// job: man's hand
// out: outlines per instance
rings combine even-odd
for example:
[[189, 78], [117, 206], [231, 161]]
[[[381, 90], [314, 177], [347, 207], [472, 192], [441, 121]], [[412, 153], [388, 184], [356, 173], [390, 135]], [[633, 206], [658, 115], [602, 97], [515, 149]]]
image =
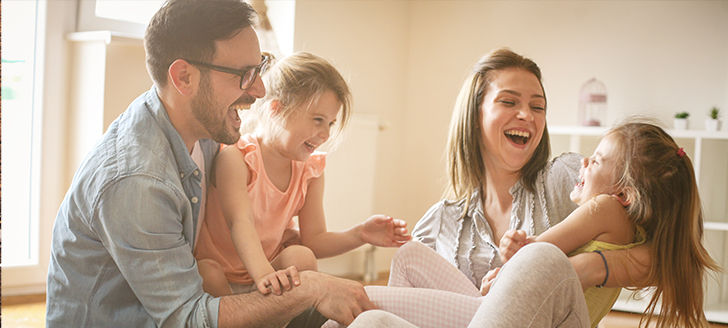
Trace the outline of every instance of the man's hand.
[[314, 306], [320, 313], [326, 317], [336, 321], [343, 325], [348, 325], [362, 312], [376, 308], [369, 299], [363, 287], [360, 283], [350, 280], [339, 278], [324, 274], [312, 271], [305, 271], [301, 273], [302, 284], [309, 285], [312, 287], [309, 291], [317, 295]]
[[371, 244], [376, 246], [387, 247], [398, 247], [411, 239], [411, 235], [408, 234], [405, 221], [382, 215], [373, 215], [361, 224], [360, 234], [360, 238], [362, 242]]
[[505, 232], [500, 242], [499, 247], [499, 254], [502, 262], [504, 263], [508, 261], [518, 250], [527, 244], [533, 241], [533, 237], [527, 237], [526, 232], [522, 230], [510, 230]]

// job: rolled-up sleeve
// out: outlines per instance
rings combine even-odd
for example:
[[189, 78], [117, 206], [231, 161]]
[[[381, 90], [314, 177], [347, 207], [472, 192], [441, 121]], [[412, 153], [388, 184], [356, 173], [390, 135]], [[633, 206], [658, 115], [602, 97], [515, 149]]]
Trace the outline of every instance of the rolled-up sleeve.
[[109, 253], [124, 280], [158, 327], [217, 327], [219, 299], [203, 292], [202, 284], [192, 252], [192, 242], [194, 225], [189, 201], [180, 188], [171, 183], [146, 175], [137, 175], [120, 179], [103, 190], [94, 207], [96, 212], [90, 224]]

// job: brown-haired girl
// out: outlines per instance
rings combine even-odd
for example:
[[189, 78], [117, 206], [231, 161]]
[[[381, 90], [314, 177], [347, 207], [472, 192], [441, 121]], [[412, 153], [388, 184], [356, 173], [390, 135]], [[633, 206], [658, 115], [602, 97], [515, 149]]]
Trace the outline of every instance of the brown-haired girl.
[[[563, 221], [535, 238], [525, 238], [525, 231], [512, 231], [504, 235], [500, 245], [501, 256], [507, 259], [524, 244], [532, 240], [553, 243], [566, 253], [570, 254], [628, 248], [645, 242], [651, 243], [653, 251], [649, 279], [656, 288], [646, 311], [648, 315], [643, 321], [646, 326], [653, 318], [660, 302], [661, 309], [657, 321], [657, 327], [700, 327], [708, 325], [703, 310], [703, 285], [706, 269], [716, 270], [717, 266], [701, 243], [703, 222], [700, 200], [692, 164], [689, 158], [667, 133], [657, 126], [646, 123], [626, 123], [613, 128], [602, 139], [592, 156], [584, 159], [579, 180], [569, 197], [580, 206]], [[586, 289], [585, 293], [593, 328], [611, 308], [619, 293], [619, 288], [593, 288]], [[605, 259], [604, 264], [608, 269], [610, 264]]]

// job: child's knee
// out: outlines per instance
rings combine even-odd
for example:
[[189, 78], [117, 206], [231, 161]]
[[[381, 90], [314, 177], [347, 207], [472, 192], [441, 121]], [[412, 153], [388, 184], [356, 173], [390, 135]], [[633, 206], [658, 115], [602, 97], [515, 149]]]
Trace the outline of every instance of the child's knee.
[[317, 270], [317, 260], [315, 255], [312, 250], [307, 247], [300, 245], [293, 245], [285, 248], [281, 253], [282, 257], [282, 264], [286, 267], [293, 265], [296, 266], [297, 270], [300, 271], [310, 270], [315, 271]]
[[218, 272], [216, 271], [222, 272], [223, 270], [222, 266], [216, 261], [211, 259], [201, 259], [197, 260], [198, 271], [202, 274], [206, 272], [212, 272], [210, 271]]

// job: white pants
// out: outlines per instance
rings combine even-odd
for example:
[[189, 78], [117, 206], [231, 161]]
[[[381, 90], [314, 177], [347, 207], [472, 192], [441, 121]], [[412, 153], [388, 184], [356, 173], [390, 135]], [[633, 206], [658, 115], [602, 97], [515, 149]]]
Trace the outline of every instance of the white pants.
[[[417, 242], [411, 242], [401, 247], [393, 261], [390, 282], [391, 287], [375, 286], [366, 286], [370, 298], [382, 311], [370, 311], [360, 314], [349, 327], [359, 328], [368, 327], [421, 328], [440, 327], [589, 327], [589, 317], [580, 282], [565, 254], [555, 246], [547, 243], [536, 243], [525, 246], [503, 267], [487, 295], [481, 297], [476, 287], [457, 269], [429, 248]], [[323, 327], [337, 327], [334, 322], [330, 321]]]

